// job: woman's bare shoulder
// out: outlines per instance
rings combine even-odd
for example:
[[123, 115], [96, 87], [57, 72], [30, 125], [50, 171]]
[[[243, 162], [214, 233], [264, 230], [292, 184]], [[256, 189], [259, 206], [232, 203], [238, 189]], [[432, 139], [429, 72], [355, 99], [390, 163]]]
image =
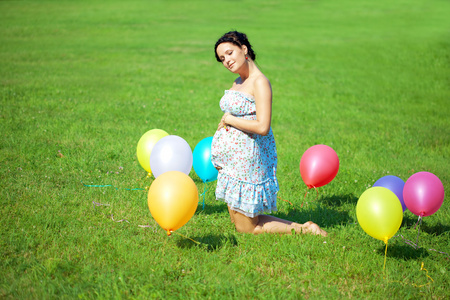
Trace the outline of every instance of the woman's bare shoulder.
[[269, 79], [262, 73], [260, 73], [257, 77], [256, 75], [253, 85], [255, 90], [262, 89], [271, 89], [271, 85]]

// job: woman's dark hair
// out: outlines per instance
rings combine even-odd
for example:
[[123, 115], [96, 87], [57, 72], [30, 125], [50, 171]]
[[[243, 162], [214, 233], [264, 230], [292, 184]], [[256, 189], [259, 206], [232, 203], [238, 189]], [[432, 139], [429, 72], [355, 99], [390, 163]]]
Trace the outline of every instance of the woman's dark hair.
[[256, 57], [256, 55], [253, 50], [247, 37], [246, 34], [236, 31], [231, 31], [221, 36], [223, 37], [219, 38], [215, 45], [215, 56], [217, 61], [221, 63], [221, 61], [217, 53], [217, 48], [220, 44], [228, 42], [233, 44], [241, 48], [244, 44], [247, 47], [248, 51], [247, 55], [254, 61]]

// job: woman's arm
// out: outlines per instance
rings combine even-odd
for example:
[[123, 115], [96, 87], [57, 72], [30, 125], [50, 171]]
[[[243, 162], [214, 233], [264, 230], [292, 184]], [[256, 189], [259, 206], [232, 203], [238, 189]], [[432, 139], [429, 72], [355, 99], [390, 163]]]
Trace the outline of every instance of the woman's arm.
[[262, 75], [255, 79], [253, 90], [255, 99], [256, 109], [256, 120], [247, 120], [240, 118], [234, 116], [228, 113], [224, 114], [221, 124], [223, 122], [225, 126], [229, 125], [247, 133], [253, 133], [261, 135], [267, 135], [269, 132], [271, 123], [272, 105], [272, 92], [270, 83], [268, 79], [263, 75]]

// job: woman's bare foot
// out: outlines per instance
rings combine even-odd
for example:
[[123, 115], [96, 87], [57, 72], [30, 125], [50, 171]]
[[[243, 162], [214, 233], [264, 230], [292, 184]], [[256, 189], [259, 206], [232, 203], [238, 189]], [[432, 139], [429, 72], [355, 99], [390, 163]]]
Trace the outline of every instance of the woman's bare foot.
[[303, 233], [309, 233], [317, 235], [321, 235], [325, 237], [327, 236], [327, 232], [322, 229], [316, 224], [311, 221], [305, 222], [302, 226]]

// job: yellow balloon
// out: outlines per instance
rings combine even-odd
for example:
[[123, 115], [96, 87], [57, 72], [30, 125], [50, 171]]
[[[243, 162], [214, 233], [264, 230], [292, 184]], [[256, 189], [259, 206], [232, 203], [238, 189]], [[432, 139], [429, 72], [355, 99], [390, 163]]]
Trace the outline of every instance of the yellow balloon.
[[198, 190], [193, 180], [187, 175], [179, 171], [167, 171], [156, 178], [150, 186], [148, 194], [148, 206], [151, 214], [156, 221], [169, 235], [174, 231], [186, 224], [193, 217], [198, 205]]
[[390, 238], [397, 232], [401, 225], [403, 217], [403, 211], [401, 203], [395, 194], [387, 188], [381, 187], [372, 187], [365, 191], [360, 197], [357, 204], [356, 211], [358, 222], [364, 231], [371, 236], [387, 243]]
[[140, 164], [147, 172], [151, 174], [150, 162], [150, 158], [151, 152], [155, 144], [162, 138], [169, 135], [168, 133], [163, 130], [159, 129], [153, 129], [146, 132], [140, 139], [137, 145], [137, 157]]

